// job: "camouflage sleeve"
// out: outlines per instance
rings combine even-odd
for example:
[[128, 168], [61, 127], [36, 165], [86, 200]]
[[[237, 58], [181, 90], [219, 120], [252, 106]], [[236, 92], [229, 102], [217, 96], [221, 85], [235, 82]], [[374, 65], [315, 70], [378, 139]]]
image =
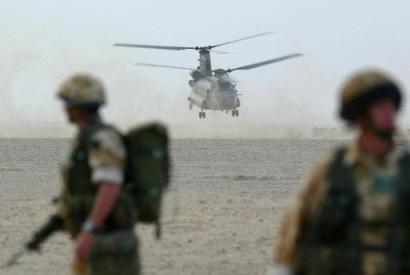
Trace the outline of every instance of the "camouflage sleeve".
[[280, 227], [278, 238], [278, 242], [275, 251], [275, 262], [278, 264], [284, 264], [292, 266], [294, 262], [299, 243], [298, 243], [306, 225], [311, 217], [317, 204], [322, 198], [324, 193], [326, 173], [329, 165], [328, 162], [322, 162], [313, 169], [307, 183], [303, 185], [296, 198], [290, 210], [286, 215]]
[[99, 131], [93, 136], [91, 148], [89, 150], [89, 163], [92, 170], [92, 182], [97, 183], [104, 181], [114, 182], [120, 184], [123, 182], [123, 173], [125, 158], [125, 149], [120, 135], [111, 129], [104, 129]]

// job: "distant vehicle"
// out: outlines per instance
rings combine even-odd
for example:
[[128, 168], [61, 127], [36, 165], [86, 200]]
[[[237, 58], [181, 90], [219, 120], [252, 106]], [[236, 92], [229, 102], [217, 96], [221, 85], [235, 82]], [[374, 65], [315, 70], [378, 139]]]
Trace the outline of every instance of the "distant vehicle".
[[273, 32], [266, 32], [250, 36], [215, 45], [190, 47], [135, 44], [117, 43], [113, 46], [126, 47], [145, 48], [165, 50], [195, 50], [199, 51], [199, 65], [196, 69], [192, 68], [144, 63], [137, 63], [134, 65], [142, 66], [189, 70], [192, 78], [189, 82], [191, 88], [191, 92], [188, 98], [190, 110], [195, 105], [200, 108], [199, 119], [206, 118], [206, 114], [204, 110], [216, 110], [228, 112], [231, 111], [232, 117], [238, 117], [239, 113], [238, 109], [240, 105], [239, 94], [236, 88], [236, 82], [230, 77], [229, 73], [238, 70], [247, 70], [301, 56], [303, 55], [299, 53], [295, 53], [268, 60], [234, 68], [226, 69], [218, 69], [212, 70], [211, 63], [210, 51], [221, 53], [227, 53], [213, 50], [214, 48], [225, 45], [265, 35], [271, 34]]

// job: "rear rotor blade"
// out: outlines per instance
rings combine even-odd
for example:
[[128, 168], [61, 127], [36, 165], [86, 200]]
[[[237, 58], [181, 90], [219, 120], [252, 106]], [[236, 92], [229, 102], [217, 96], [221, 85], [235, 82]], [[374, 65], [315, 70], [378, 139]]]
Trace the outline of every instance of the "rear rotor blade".
[[136, 44], [118, 43], [117, 43], [112, 46], [122, 47], [126, 47], [143, 48], [157, 49], [166, 50], [181, 50], [192, 49], [196, 49], [195, 47], [191, 47], [173, 46], [166, 46], [154, 45]]
[[271, 32], [266, 32], [253, 35], [249, 36], [234, 40], [219, 44], [213, 45], [214, 46], [209, 46], [209, 48], [219, 47], [220, 46], [237, 42], [254, 38], [261, 36], [262, 36], [274, 33], [274, 32], [269, 31]]
[[295, 53], [293, 54], [292, 54], [276, 58], [260, 62], [248, 65], [242, 66], [235, 68], [226, 70], [227, 72], [231, 72], [237, 70], [247, 70], [255, 68], [262, 66], [268, 65], [269, 64], [278, 62], [293, 58], [303, 56], [303, 55], [299, 53]]
[[133, 65], [140, 66], [152, 67], [169, 68], [173, 69], [190, 70], [195, 70], [192, 68], [183, 67], [175, 66], [161, 65], [157, 64], [143, 63], [136, 63]]

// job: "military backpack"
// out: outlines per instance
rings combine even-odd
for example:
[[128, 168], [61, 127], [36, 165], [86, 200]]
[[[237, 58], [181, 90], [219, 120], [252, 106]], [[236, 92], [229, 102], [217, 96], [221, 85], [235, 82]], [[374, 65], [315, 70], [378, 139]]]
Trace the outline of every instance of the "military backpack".
[[131, 129], [124, 137], [124, 141], [127, 152], [127, 157], [125, 173], [125, 187], [132, 200], [135, 211], [135, 222], [147, 223], [156, 225], [157, 230], [155, 235], [160, 236], [160, 223], [162, 195], [169, 185], [170, 173], [170, 160], [168, 148], [169, 144], [169, 140], [167, 131], [165, 127], [158, 123], [152, 123]]

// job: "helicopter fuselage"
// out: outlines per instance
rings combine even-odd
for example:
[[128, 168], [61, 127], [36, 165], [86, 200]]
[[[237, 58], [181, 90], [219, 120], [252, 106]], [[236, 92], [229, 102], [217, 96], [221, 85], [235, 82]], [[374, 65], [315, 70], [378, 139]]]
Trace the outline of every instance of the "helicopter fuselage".
[[190, 85], [192, 90], [187, 100], [192, 104], [197, 106], [203, 110], [216, 110], [223, 111], [234, 110], [240, 106], [240, 102], [238, 97], [238, 93], [235, 87], [235, 83], [230, 81], [224, 81], [223, 79], [213, 76], [204, 76], [197, 80], [190, 81]]

